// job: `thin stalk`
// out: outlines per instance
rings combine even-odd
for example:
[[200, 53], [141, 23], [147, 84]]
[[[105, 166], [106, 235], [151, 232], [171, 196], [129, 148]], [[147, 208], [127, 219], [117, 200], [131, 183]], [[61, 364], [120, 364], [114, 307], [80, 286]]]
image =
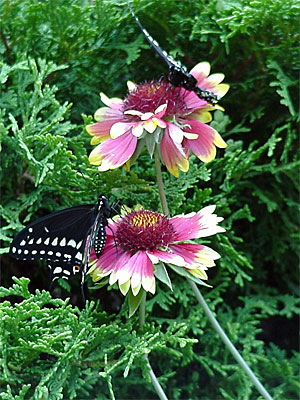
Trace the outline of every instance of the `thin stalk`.
[[[160, 400], [168, 400], [168, 399], [163, 390], [155, 375], [151, 366], [147, 355], [146, 354], [142, 357], [146, 360], [146, 362], [148, 369], [148, 373], [150, 377], [151, 381], [152, 384]], [[140, 331], [144, 331], [145, 320], [145, 316], [146, 296], [146, 292], [144, 292], [139, 308], [139, 321]]]
[[161, 203], [163, 211], [163, 212], [166, 216], [170, 216], [170, 215], [166, 198], [162, 177], [161, 166], [159, 152], [157, 145], [156, 144], [154, 155], [155, 167], [157, 180], [159, 193]]
[[143, 332], [145, 323], [145, 314], [146, 296], [146, 291], [144, 291], [139, 308], [139, 323], [140, 331]]
[[194, 293], [196, 298], [203, 309], [207, 317], [218, 334], [224, 343], [235, 359], [243, 369], [250, 379], [254, 385], [263, 397], [268, 400], [272, 400], [273, 399], [256, 377], [239, 353], [228, 337], [225, 333], [212, 313], [200, 292], [196, 284], [191, 279], [187, 279]]
[[[236, 360], [243, 369], [257, 389], [266, 400], [272, 400], [272, 398], [268, 392], [264, 388], [252, 371], [238, 352], [225, 333], [213, 315], [195, 283], [191, 280], [188, 279], [188, 283], [189, 283], [194, 293], [197, 300], [204, 310], [207, 317], [211, 323], [214, 329], [215, 329], [226, 346]], [[161, 169], [159, 154], [157, 146], [156, 147], [154, 154], [155, 165], [158, 187], [163, 212], [166, 216], [170, 216], [163, 183]]]

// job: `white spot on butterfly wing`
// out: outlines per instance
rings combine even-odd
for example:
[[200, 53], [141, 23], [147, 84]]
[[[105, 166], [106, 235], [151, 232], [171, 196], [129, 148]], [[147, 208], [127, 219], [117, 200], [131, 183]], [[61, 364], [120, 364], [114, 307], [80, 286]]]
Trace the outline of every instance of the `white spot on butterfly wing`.
[[81, 241], [77, 244], [76, 248], [79, 249], [80, 249], [81, 245], [82, 245], [82, 241]]
[[47, 227], [44, 227], [45, 230], [48, 234], [49, 230]]
[[42, 239], [40, 237], [36, 242], [36, 244], [41, 244], [42, 243]]
[[76, 244], [75, 240], [72, 239], [68, 241], [70, 242], [67, 243], [67, 245], [72, 247], [75, 248], [76, 248]]
[[52, 245], [55, 246], [57, 245], [58, 241], [58, 237], [55, 237], [52, 242]]
[[13, 247], [12, 250], [13, 253], [17, 252], [16, 251], [16, 247]]
[[77, 252], [76, 256], [74, 257], [77, 259], [81, 261], [82, 261], [82, 253], [81, 252]]
[[23, 239], [20, 243], [20, 246], [24, 246], [26, 243], [25, 239], [24, 241]]
[[33, 237], [28, 243], [29, 245], [33, 244], [34, 240]]
[[31, 233], [33, 232], [33, 228], [31, 227], [27, 230]]
[[60, 242], [60, 246], [63, 247], [66, 245], [66, 238], [63, 238]]
[[61, 274], [62, 270], [62, 268], [60, 267], [56, 267], [53, 272], [53, 274]]
[[45, 245], [48, 245], [50, 241], [50, 240], [49, 236], [44, 242]]

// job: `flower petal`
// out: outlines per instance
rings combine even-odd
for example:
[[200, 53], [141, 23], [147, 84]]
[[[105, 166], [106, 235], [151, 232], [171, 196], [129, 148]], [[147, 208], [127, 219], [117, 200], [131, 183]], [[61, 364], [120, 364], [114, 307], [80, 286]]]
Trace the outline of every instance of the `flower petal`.
[[105, 94], [101, 92], [100, 95], [101, 101], [107, 106], [113, 109], [116, 109], [121, 111], [123, 107], [124, 101], [118, 98], [108, 98]]
[[94, 117], [97, 122], [102, 122], [108, 120], [110, 120], [115, 121], [124, 119], [122, 111], [118, 109], [114, 109], [107, 107], [101, 107], [95, 112]]
[[155, 116], [158, 118], [162, 118], [164, 116], [167, 109], [167, 105], [166, 103], [161, 105], [155, 110]]
[[231, 85], [223, 83], [225, 84], [220, 84], [216, 87], [214, 89], [214, 93], [219, 96], [222, 97], [227, 93], [230, 87], [230, 86]]
[[153, 271], [153, 266], [151, 261], [147, 255], [145, 251], [139, 250], [133, 255], [123, 267], [118, 270], [117, 274], [119, 285], [120, 286], [127, 282], [131, 279], [131, 284], [132, 288], [136, 287], [141, 284], [146, 291], [149, 291], [153, 285], [153, 279], [155, 279]]
[[188, 269], [188, 272], [197, 278], [207, 280], [208, 278], [208, 277], [205, 271], [206, 268], [200, 266], [199, 268], [195, 269]]
[[195, 66], [194, 66], [190, 72], [197, 80], [199, 87], [199, 82], [203, 82], [201, 81], [208, 76], [210, 72], [210, 64], [207, 62], [203, 62], [199, 63]]
[[179, 173], [178, 168], [183, 171], [187, 172], [189, 167], [189, 163], [181, 145], [173, 141], [170, 136], [167, 128], [166, 128], [163, 135], [160, 148], [161, 148], [161, 153], [163, 161], [169, 172], [178, 178]]
[[174, 244], [171, 244], [169, 247], [173, 252], [179, 255], [184, 259], [185, 263], [185, 267], [194, 268], [198, 267], [199, 263], [197, 258], [198, 254], [202, 249], [203, 251], [204, 246], [199, 244], [193, 243], [178, 243]]
[[169, 246], [172, 251], [178, 254], [184, 259], [186, 264], [185, 267], [189, 269], [194, 269], [200, 266], [212, 267], [215, 266], [214, 260], [218, 259], [221, 257], [217, 252], [206, 246], [195, 243], [176, 243]]
[[129, 131], [132, 126], [134, 126], [134, 123], [130, 122], [118, 122], [114, 124], [113, 124], [110, 130], [110, 135], [112, 139], [114, 139], [120, 136]]
[[171, 222], [175, 231], [174, 238], [174, 242], [187, 240], [214, 235], [214, 234], [223, 232], [226, 230], [217, 224], [224, 219], [212, 213], [215, 209], [215, 205], [204, 208], [194, 214], [187, 215], [177, 216], [170, 218], [170, 223]]
[[114, 169], [122, 165], [131, 157], [135, 150], [137, 142], [137, 138], [131, 134], [130, 131], [115, 139], [110, 138], [96, 147], [91, 153], [89, 157], [89, 160], [91, 164], [97, 165], [102, 164], [99, 168], [100, 171], [105, 171], [110, 169]]
[[213, 74], [212, 74], [206, 78], [206, 82], [208, 82], [211, 86], [212, 87], [216, 86], [224, 80], [225, 76], [223, 73], [215, 73]]
[[[183, 139], [183, 131], [177, 126], [172, 123], [169, 123], [168, 126], [169, 133], [172, 140], [176, 143], [182, 143]], [[196, 136], [197, 138], [197, 135]]]
[[209, 110], [213, 110], [215, 108], [213, 107], [209, 107], [211, 108], [203, 109], [198, 109], [188, 115], [188, 117], [190, 120], [194, 120], [199, 121], [203, 123], [207, 123], [211, 122], [212, 118], [212, 116]]
[[156, 257], [160, 260], [167, 263], [173, 264], [177, 266], [185, 266], [185, 262], [183, 258], [181, 256], [170, 251], [165, 251], [156, 249], [157, 250], [149, 251], [147, 253], [150, 257], [150, 254], [155, 256]]
[[198, 139], [192, 140], [184, 139], [183, 146], [187, 155], [190, 149], [191, 149], [200, 160], [206, 163], [211, 161], [215, 158], [216, 152], [215, 146], [223, 148], [227, 146], [227, 145], [223, 140], [216, 130], [205, 124], [201, 122], [197, 121], [188, 120], [187, 123], [191, 127], [187, 126], [184, 129], [185, 131], [198, 134]]
[[136, 89], [137, 87], [137, 86], [134, 82], [130, 81], [127, 81], [127, 86], [129, 91], [132, 91]]
[[107, 121], [99, 122], [92, 124], [86, 126], [86, 129], [89, 134], [93, 136], [96, 136], [101, 138], [105, 138], [109, 136], [109, 134], [111, 127], [116, 121], [113, 121], [109, 120]]

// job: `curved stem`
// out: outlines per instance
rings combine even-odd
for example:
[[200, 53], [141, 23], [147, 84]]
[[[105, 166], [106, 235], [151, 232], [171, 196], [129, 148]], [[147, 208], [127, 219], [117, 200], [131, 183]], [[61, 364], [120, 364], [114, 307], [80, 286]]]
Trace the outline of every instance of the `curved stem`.
[[164, 215], [169, 216], [171, 216], [170, 215], [166, 198], [162, 177], [161, 166], [159, 154], [158, 146], [156, 145], [154, 154], [155, 166], [157, 180], [160, 199]]
[[224, 343], [235, 359], [243, 369], [250, 379], [254, 385], [263, 397], [268, 400], [272, 400], [273, 399], [256, 377], [239, 353], [228, 337], [225, 333], [212, 313], [204, 299], [195, 283], [191, 280], [187, 279], [199, 303], [202, 307], [207, 317], [218, 334]]
[[[213, 315], [195, 283], [191, 280], [188, 279], [188, 283], [189, 283], [199, 303], [202, 307], [207, 317], [211, 323], [214, 329], [215, 329], [226, 346], [236, 360], [243, 369], [257, 389], [266, 400], [272, 400], [272, 398], [259, 381], [229, 339]], [[158, 148], [156, 144], [154, 155], [156, 174], [157, 178], [158, 188], [163, 212], [166, 216], [170, 216], [166, 198], [163, 184], [160, 161]]]
[[[163, 390], [154, 373], [149, 361], [147, 354], [146, 354], [142, 357], [146, 360], [147, 368], [148, 366], [148, 371], [151, 381], [152, 384], [160, 400], [168, 400], [168, 399]], [[140, 330], [143, 331], [145, 323], [145, 314], [146, 296], [146, 292], [144, 292], [143, 295], [139, 308], [139, 322]]]
[[139, 308], [139, 327], [141, 332], [143, 332], [145, 323], [145, 313], [146, 297], [146, 293], [144, 290]]

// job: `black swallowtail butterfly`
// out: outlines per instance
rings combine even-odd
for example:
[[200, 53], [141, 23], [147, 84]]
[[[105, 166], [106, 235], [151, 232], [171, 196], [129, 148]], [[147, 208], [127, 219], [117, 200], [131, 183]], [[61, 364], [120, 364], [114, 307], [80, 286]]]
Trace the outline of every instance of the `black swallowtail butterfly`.
[[50, 214], [33, 222], [16, 235], [11, 244], [9, 254], [15, 258], [23, 260], [28, 259], [43, 259], [48, 261], [48, 265], [51, 270], [51, 283], [58, 278], [70, 279], [77, 272], [81, 272], [82, 276], [81, 285], [83, 294], [83, 285], [87, 269], [89, 257], [93, 247], [98, 258], [100, 256], [105, 246], [106, 238], [106, 233], [105, 228], [108, 224], [107, 219], [111, 216], [114, 205], [110, 207], [108, 201], [105, 196], [100, 195], [96, 205], [86, 204], [64, 209]]
[[143, 34], [155, 52], [164, 60], [167, 65], [169, 69], [169, 80], [171, 84], [175, 87], [181, 87], [189, 91], [193, 91], [199, 98], [204, 100], [213, 105], [214, 105], [220, 100], [219, 96], [208, 90], [203, 89], [197, 86], [197, 81], [193, 75], [188, 72], [186, 67], [176, 60], [165, 51], [161, 49], [157, 41], [152, 38], [145, 28], [144, 29], [129, 3], [128, 2], [128, 6], [131, 12]]

